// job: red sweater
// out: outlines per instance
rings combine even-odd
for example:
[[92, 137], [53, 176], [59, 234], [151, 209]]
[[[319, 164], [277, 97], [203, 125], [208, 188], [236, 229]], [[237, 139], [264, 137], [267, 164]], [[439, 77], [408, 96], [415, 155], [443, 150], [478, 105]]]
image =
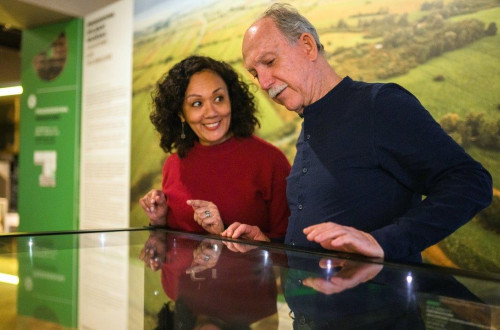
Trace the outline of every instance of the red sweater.
[[168, 212], [167, 217], [167, 224], [170, 228], [199, 233], [205, 233], [204, 229], [193, 220], [193, 209], [185, 203], [189, 199], [196, 199], [210, 201], [217, 205], [225, 226], [238, 222], [258, 226], [269, 238], [284, 238], [287, 226], [289, 214], [286, 197], [286, 178], [290, 171], [290, 164], [282, 152], [274, 146], [257, 137], [253, 136], [249, 138], [232, 138], [219, 145], [209, 146], [203, 146], [198, 143], [189, 151], [187, 156], [181, 160], [176, 153], [167, 158], [163, 170], [163, 191], [167, 197]]

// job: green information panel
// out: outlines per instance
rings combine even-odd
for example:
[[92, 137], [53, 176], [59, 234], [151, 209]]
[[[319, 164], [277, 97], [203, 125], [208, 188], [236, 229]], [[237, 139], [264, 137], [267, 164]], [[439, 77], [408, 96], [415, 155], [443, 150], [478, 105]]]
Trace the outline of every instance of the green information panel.
[[[70, 21], [23, 31], [22, 46], [22, 77], [23, 92], [21, 103], [20, 152], [18, 209], [20, 216], [19, 232], [74, 230], [78, 228], [78, 211], [80, 133], [81, 85], [83, 32], [83, 20], [77, 19]], [[66, 327], [76, 328], [78, 321], [78, 288], [76, 284], [78, 275], [78, 255], [76, 249], [64, 250], [61, 246], [77, 246], [76, 239], [61, 235], [50, 241], [39, 242], [36, 235], [25, 240], [19, 240], [19, 249], [28, 249], [36, 253], [30, 254], [28, 258], [19, 259], [19, 269], [20, 285], [18, 289], [18, 311], [26, 320], [27, 328], [32, 317]]]
[[78, 189], [81, 93], [82, 51], [82, 34], [83, 25], [80, 19], [24, 31], [22, 41], [22, 84], [24, 89], [21, 101], [19, 204], [20, 223], [19, 231], [69, 230], [78, 229]]

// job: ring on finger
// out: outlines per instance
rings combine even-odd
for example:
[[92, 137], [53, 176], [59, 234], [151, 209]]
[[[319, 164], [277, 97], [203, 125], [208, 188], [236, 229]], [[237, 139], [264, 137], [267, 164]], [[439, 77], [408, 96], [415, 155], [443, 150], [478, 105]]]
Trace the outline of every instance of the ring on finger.
[[211, 216], [211, 214], [209, 210], [206, 210], [204, 213], [206, 218], [212, 217]]

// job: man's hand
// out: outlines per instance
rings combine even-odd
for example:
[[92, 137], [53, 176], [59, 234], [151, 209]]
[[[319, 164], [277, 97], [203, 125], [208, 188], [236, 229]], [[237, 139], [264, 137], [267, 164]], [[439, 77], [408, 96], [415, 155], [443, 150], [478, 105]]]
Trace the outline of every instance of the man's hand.
[[226, 230], [222, 232], [222, 236], [230, 238], [243, 238], [252, 240], [265, 241], [271, 241], [268, 237], [262, 233], [259, 227], [240, 223], [236, 222], [229, 226]]
[[329, 269], [340, 268], [340, 270], [333, 274], [333, 276], [328, 279], [324, 278], [315, 278], [311, 277], [307, 278], [302, 281], [303, 285], [313, 288], [317, 291], [328, 295], [335, 294], [354, 287], [360, 284], [368, 281], [375, 277], [383, 268], [382, 264], [364, 263], [358, 262], [333, 258], [334, 259], [322, 259], [320, 262], [320, 267], [324, 269]]
[[187, 203], [188, 205], [192, 206], [194, 213], [194, 220], [209, 233], [214, 234], [220, 234], [224, 229], [224, 225], [217, 207], [214, 203], [208, 201], [200, 200], [188, 200]]
[[369, 234], [351, 227], [339, 225], [331, 222], [327, 222], [308, 227], [303, 230], [304, 234], [307, 235], [307, 239], [318, 243], [325, 249], [335, 250], [344, 252], [355, 253], [371, 257], [384, 257], [384, 251], [375, 239]]
[[153, 189], [140, 199], [140, 204], [141, 206], [148, 216], [152, 225], [165, 225], [166, 223], [167, 208], [166, 197], [162, 190]]

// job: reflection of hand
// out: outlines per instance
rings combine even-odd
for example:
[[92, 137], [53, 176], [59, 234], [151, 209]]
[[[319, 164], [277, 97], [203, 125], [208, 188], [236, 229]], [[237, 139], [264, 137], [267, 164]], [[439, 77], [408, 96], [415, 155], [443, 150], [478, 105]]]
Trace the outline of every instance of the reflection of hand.
[[351, 288], [368, 281], [375, 277], [383, 268], [382, 264], [364, 263], [358, 262], [333, 258], [334, 259], [325, 259], [325, 258], [320, 261], [320, 267], [324, 269], [340, 268], [341, 269], [328, 279], [322, 278], [315, 278], [311, 277], [304, 279], [302, 283], [306, 286], [313, 288], [317, 291], [328, 295], [338, 293]]
[[330, 222], [326, 222], [305, 228], [303, 232], [307, 235], [307, 239], [318, 243], [325, 249], [341, 251], [345, 252], [356, 253], [370, 257], [384, 257], [384, 251], [371, 234], [358, 230], [352, 227], [344, 226]]
[[257, 248], [256, 246], [238, 243], [223, 241], [223, 243], [230, 251], [234, 252], [245, 253], [254, 249]]
[[139, 257], [144, 263], [154, 271], [156, 271], [161, 268], [163, 264], [166, 260], [166, 250], [165, 233], [159, 232], [151, 232], [151, 233], [142, 250]]
[[215, 267], [218, 261], [222, 248], [222, 243], [219, 241], [208, 239], [204, 239], [193, 252], [193, 260], [191, 266], [186, 270], [186, 274], [190, 274], [194, 278], [196, 274], [205, 270], [211, 268]]
[[152, 225], [165, 225], [166, 223], [167, 208], [166, 197], [162, 190], [153, 189], [140, 199], [141, 206], [148, 216], [150, 220]]
[[238, 223], [240, 222], [235, 222], [228, 227], [225, 231], [221, 233], [222, 236], [230, 238], [244, 238], [253, 240], [266, 241], [271, 241], [267, 236], [263, 234], [259, 227]]
[[224, 225], [217, 207], [214, 203], [208, 201], [198, 200], [188, 200], [187, 203], [188, 205], [192, 206], [194, 213], [194, 220], [209, 233], [214, 234], [220, 234], [224, 229]]

